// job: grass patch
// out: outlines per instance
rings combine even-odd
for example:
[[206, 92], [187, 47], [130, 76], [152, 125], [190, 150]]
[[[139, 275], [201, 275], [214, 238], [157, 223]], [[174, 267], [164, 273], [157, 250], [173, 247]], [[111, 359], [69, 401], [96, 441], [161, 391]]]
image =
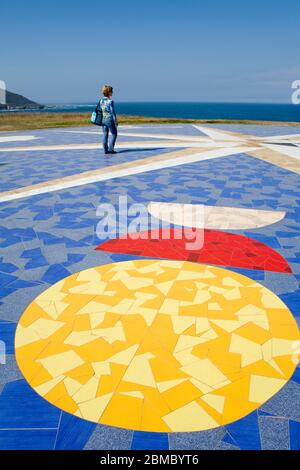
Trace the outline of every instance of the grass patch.
[[[18, 113], [0, 113], [0, 131], [32, 130], [37, 129], [59, 128], [70, 127], [78, 127], [91, 125], [90, 120], [90, 113], [43, 113], [35, 112], [33, 113], [22, 112]], [[293, 126], [300, 126], [300, 123], [292, 122], [285, 122], [241, 120], [200, 119], [190, 119], [162, 118], [119, 115], [118, 118], [120, 124], [177, 124], [181, 123], [190, 124], [245, 124], [268, 125]]]

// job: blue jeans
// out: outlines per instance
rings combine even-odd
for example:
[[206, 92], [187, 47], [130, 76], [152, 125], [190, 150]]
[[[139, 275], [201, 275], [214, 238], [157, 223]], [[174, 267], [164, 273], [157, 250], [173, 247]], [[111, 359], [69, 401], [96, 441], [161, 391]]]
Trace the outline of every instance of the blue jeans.
[[[114, 122], [113, 121], [108, 123], [103, 123], [103, 147], [105, 152], [110, 151], [114, 151], [114, 148], [118, 133], [117, 132], [117, 128]], [[109, 135], [110, 133], [110, 137], [109, 139]]]

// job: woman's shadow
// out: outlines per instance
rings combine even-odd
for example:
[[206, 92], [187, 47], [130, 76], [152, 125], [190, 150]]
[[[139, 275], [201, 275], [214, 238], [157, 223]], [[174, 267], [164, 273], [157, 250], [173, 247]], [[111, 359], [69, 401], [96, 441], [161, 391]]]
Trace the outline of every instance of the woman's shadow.
[[159, 147], [157, 148], [134, 148], [121, 150], [117, 150], [118, 155], [119, 154], [121, 153], [136, 152], [141, 152], [141, 151], [145, 152], [149, 151], [163, 150], [164, 148]]

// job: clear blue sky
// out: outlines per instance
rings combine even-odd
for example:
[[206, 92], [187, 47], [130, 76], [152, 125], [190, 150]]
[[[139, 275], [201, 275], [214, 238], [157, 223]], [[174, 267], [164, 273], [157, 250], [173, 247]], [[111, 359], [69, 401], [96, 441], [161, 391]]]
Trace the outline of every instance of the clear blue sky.
[[0, 14], [0, 78], [5, 80], [9, 89], [42, 102], [78, 102], [95, 101], [99, 87], [103, 83], [112, 83], [115, 88], [115, 99], [122, 101], [216, 101], [290, 102], [290, 82], [300, 78], [300, 0], [67, 0], [2, 0]]

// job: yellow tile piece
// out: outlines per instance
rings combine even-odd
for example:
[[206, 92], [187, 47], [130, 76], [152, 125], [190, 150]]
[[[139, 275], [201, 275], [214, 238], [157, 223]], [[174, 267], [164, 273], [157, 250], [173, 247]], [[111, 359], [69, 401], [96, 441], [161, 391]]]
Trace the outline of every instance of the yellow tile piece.
[[222, 281], [222, 285], [225, 286], [234, 287], [238, 287], [238, 288], [243, 286], [243, 284], [239, 281], [238, 280], [233, 278], [234, 277], [225, 276]]
[[79, 405], [80, 414], [82, 418], [95, 422], [99, 422], [101, 417], [105, 410], [113, 395], [111, 392], [110, 394], [104, 395], [85, 402], [80, 404]]
[[177, 385], [182, 383], [186, 381], [186, 378], [182, 378], [184, 379], [168, 380], [170, 381], [157, 382], [157, 387], [158, 389], [161, 393], [166, 391], [176, 386]]
[[185, 270], [184, 269], [180, 271], [178, 277], [177, 275], [177, 280], [187, 280], [198, 279], [199, 281], [199, 274], [197, 271], [193, 271]]
[[[90, 316], [90, 320], [91, 328], [93, 329], [99, 326], [104, 320], [105, 316], [105, 312], [94, 312], [96, 313], [92, 313], [88, 316]], [[106, 306], [106, 311], [107, 309], [107, 304]]]
[[91, 330], [91, 325], [90, 318], [89, 314], [81, 315], [79, 315], [77, 314], [74, 320], [73, 327], [74, 330], [77, 331], [86, 331]]
[[142, 417], [143, 407], [143, 400], [135, 397], [126, 396], [118, 394], [114, 394], [108, 405], [105, 410], [101, 418], [101, 423], [104, 424], [114, 426], [124, 427], [128, 429], [140, 429]]
[[177, 353], [195, 346], [204, 342], [206, 340], [200, 337], [195, 337], [184, 335], [180, 335], [174, 351], [174, 353]]
[[101, 328], [93, 329], [93, 335], [101, 337], [110, 343], [112, 343], [116, 341], [125, 341], [126, 339], [123, 327], [121, 323], [118, 323], [115, 327], [109, 328]]
[[234, 300], [241, 299], [241, 293], [239, 288], [233, 288], [235, 289], [231, 289], [224, 293], [224, 298], [227, 300]]
[[190, 364], [199, 360], [199, 358], [197, 355], [193, 354], [193, 347], [186, 349], [177, 353], [174, 353], [174, 357], [182, 366]]
[[223, 381], [227, 380], [227, 377], [208, 359], [201, 359], [194, 363], [181, 367], [181, 370], [190, 375], [190, 377], [194, 378], [212, 387]]
[[84, 283], [75, 287], [73, 287], [68, 291], [72, 294], [76, 294], [91, 295], [95, 295], [99, 294], [104, 293], [106, 288], [107, 288], [107, 283], [105, 282], [99, 282], [95, 281], [89, 282]]
[[81, 271], [77, 274], [76, 279], [77, 282], [81, 282], [86, 283], [84, 282], [98, 281], [100, 282], [102, 278], [101, 273], [94, 268], [89, 268], [91, 269]]
[[139, 347], [139, 345], [138, 344], [130, 347], [110, 357], [109, 360], [112, 363], [124, 365], [129, 365], [136, 353]]
[[96, 300], [92, 300], [86, 304], [79, 310], [78, 309], [77, 315], [83, 315], [88, 314], [90, 315], [95, 314], [99, 314], [99, 315], [101, 319], [102, 314], [105, 313], [109, 305], [109, 303], [105, 303], [94, 301]]
[[41, 339], [37, 332], [33, 330], [30, 326], [25, 328], [20, 324], [19, 324], [17, 328], [15, 344], [17, 348], [22, 348], [20, 347], [25, 346], [36, 342], [40, 340]]
[[212, 302], [208, 303], [208, 310], [217, 311], [222, 311], [222, 309], [221, 305], [217, 302]]
[[211, 298], [211, 293], [206, 290], [201, 290], [199, 289], [196, 293], [196, 294], [193, 298], [193, 303], [200, 305], [208, 302]]
[[275, 394], [285, 385], [286, 381], [281, 379], [278, 379], [267, 377], [252, 375], [250, 379], [249, 401], [259, 403], [263, 403]]
[[214, 339], [218, 338], [218, 334], [212, 329], [209, 330], [201, 334], [200, 338], [205, 339], [203, 338], [208, 339]]
[[241, 320], [219, 320], [211, 319], [211, 323], [217, 326], [230, 333], [238, 329], [243, 323], [243, 321]]
[[295, 350], [294, 346], [296, 341], [292, 340], [279, 338], [274, 338], [271, 340], [272, 344], [272, 354], [273, 358], [275, 358], [281, 356], [291, 356], [294, 354]]
[[40, 395], [43, 396], [45, 395], [51, 390], [59, 383], [63, 381], [64, 377], [63, 375], [57, 377], [56, 378], [46, 382], [40, 385], [35, 387], [36, 392]]
[[189, 403], [202, 396], [202, 392], [189, 381], [185, 381], [169, 389], [161, 393], [163, 398], [171, 409], [174, 410], [179, 408], [188, 403]]
[[235, 330], [236, 335], [243, 337], [249, 340], [257, 343], [261, 345], [262, 345], [266, 342], [271, 338], [271, 336], [270, 332], [252, 323], [248, 323]]
[[217, 422], [219, 426], [222, 424], [222, 414], [219, 413], [216, 409], [212, 407], [200, 398], [199, 397], [196, 401], [198, 405], [200, 405], [203, 410], [213, 419]]
[[51, 375], [39, 364], [40, 365], [37, 365], [37, 370], [36, 367], [32, 367], [31, 370], [32, 376], [31, 374], [32, 379], [29, 380], [31, 387], [35, 389], [39, 386], [44, 384], [49, 381], [53, 380]]
[[43, 398], [48, 401], [52, 402], [54, 405], [56, 401], [63, 397], [67, 394], [63, 381], [61, 381], [45, 394]]
[[148, 386], [152, 387], [156, 387], [156, 383], [154, 379], [152, 370], [150, 365], [149, 360], [137, 357], [135, 357], [131, 362], [124, 375], [123, 380], [125, 381]]
[[49, 320], [41, 318], [41, 319], [36, 320], [35, 322], [31, 324], [30, 328], [36, 332], [41, 339], [45, 339], [52, 335], [63, 326], [64, 326], [64, 323], [59, 321]]
[[226, 425], [226, 424], [234, 422], [246, 416], [251, 413], [258, 408], [258, 404], [247, 401], [237, 400], [239, 399], [234, 399], [230, 397], [226, 397], [224, 408], [222, 416], [222, 425]]
[[53, 376], [53, 378], [63, 374], [66, 372], [71, 370], [83, 364], [83, 360], [73, 351], [68, 351], [70, 352], [65, 352], [60, 354], [54, 355], [47, 358], [37, 360], [37, 362], [42, 364], [45, 369]]
[[174, 316], [172, 317], [172, 321], [174, 332], [178, 335], [179, 335], [185, 331], [186, 329], [195, 324], [196, 320], [195, 321], [195, 317], [186, 317]]
[[219, 424], [205, 411], [201, 408], [201, 406], [194, 401], [170, 413], [162, 418], [164, 422], [168, 425], [173, 432], [190, 432], [202, 430], [211, 429], [219, 426]]
[[210, 329], [210, 321], [206, 318], [196, 318], [196, 333], [197, 335], [201, 333], [203, 333]]
[[263, 306], [268, 309], [284, 309], [285, 305], [282, 300], [273, 293], [270, 291], [264, 290], [261, 297], [261, 301]]
[[224, 409], [225, 397], [215, 395], [207, 393], [201, 397], [201, 400], [204, 401], [213, 408], [221, 414], [222, 414]]
[[105, 339], [95, 336], [95, 340], [93, 342], [80, 346], [80, 355], [83, 360], [87, 363], [98, 362], [105, 360], [115, 352], [116, 352], [112, 345], [108, 343]]
[[64, 384], [69, 395], [70, 396], [72, 397], [82, 386], [82, 384], [76, 380], [69, 377], [65, 377], [64, 380]]
[[206, 384], [194, 378], [190, 378], [190, 382], [202, 392], [202, 394], [206, 394], [210, 392], [213, 392], [214, 389]]
[[248, 306], [244, 307], [235, 313], [239, 320], [244, 322], [245, 323], [251, 322], [262, 328], [266, 330], [269, 330], [270, 324], [267, 316], [265, 310], [264, 310], [253, 305], [246, 305]]
[[264, 309], [260, 308], [255, 305], [251, 304], [248, 304], [236, 312], [236, 314], [238, 317], [243, 316], [253, 316], [257, 315], [262, 316], [260, 315], [265, 315], [266, 311]]
[[173, 286], [173, 282], [171, 281], [167, 281], [169, 282], [160, 283], [155, 285], [156, 288], [165, 295], [167, 295], [169, 291], [172, 287]]
[[179, 300], [169, 299], [165, 299], [160, 309], [159, 308], [159, 313], [164, 314], [177, 316], [175, 317], [178, 318], [178, 316], [180, 304]]
[[149, 402], [145, 402], [143, 406], [143, 410], [141, 424], [140, 428], [148, 432], [162, 432], [166, 433], [171, 432], [171, 430], [169, 426], [162, 420], [161, 415], [156, 412], [150, 404]]
[[96, 336], [94, 335], [89, 331], [83, 331], [77, 332], [79, 331], [74, 331], [65, 339], [64, 344], [72, 346], [81, 346], [90, 343], [96, 339]]
[[121, 395], [131, 396], [136, 398], [143, 399], [144, 399], [144, 394], [142, 392], [138, 391], [133, 391], [129, 392], [120, 392]]
[[[276, 363], [276, 364], [281, 372], [282, 376], [282, 378], [284, 378], [288, 381], [292, 376], [294, 372], [295, 361], [295, 357], [294, 356], [292, 361], [290, 356], [281, 356], [279, 357], [274, 358], [273, 362], [270, 362], [270, 365], [275, 366], [272, 364]], [[296, 359], [299, 358], [299, 353], [297, 357], [296, 355]]]
[[294, 319], [295, 318], [291, 318], [289, 322], [286, 319], [284, 325], [280, 322], [276, 323], [274, 322], [270, 324], [270, 330], [269, 328], [270, 333], [274, 338], [293, 339], [296, 341], [300, 341], [300, 334], [298, 326]]
[[78, 404], [94, 399], [96, 396], [99, 383], [99, 378], [97, 377], [92, 377], [89, 381], [82, 386], [72, 397], [74, 401]]
[[153, 280], [151, 279], [141, 278], [135, 277], [131, 277], [127, 279], [126, 280], [126, 287], [130, 290], [137, 290], [137, 289], [145, 287], [150, 286], [153, 284]]
[[214, 391], [214, 395], [228, 397], [241, 400], [246, 402], [249, 398], [249, 394], [250, 380], [249, 376], [245, 376], [228, 384], [218, 388], [218, 389]]
[[262, 359], [263, 355], [261, 345], [256, 343], [236, 334], [232, 334], [229, 352], [241, 355], [241, 368], [245, 367], [250, 364], [254, 363]]

